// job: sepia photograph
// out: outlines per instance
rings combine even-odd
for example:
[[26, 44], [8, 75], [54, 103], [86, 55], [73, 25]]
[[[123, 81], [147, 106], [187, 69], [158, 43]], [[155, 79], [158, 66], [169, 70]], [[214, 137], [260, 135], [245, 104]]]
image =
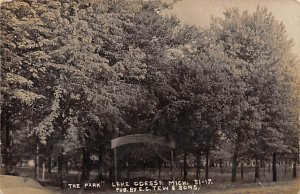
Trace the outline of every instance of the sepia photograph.
[[0, 0], [0, 78], [1, 82], [0, 109], [1, 118], [0, 133], [0, 194], [112, 194], [121, 193], [156, 194], [300, 194], [300, 0]]

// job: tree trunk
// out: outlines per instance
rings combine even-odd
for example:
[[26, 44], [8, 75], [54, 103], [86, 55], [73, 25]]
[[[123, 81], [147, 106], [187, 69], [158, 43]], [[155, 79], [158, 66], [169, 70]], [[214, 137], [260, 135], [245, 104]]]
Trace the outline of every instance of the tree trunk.
[[61, 155], [59, 155], [58, 158], [57, 162], [58, 166], [58, 170], [57, 173], [61, 173], [62, 164], [61, 159]]
[[236, 182], [236, 178], [237, 168], [237, 151], [235, 150], [233, 154], [232, 170], [232, 173], [231, 182]]
[[243, 179], [244, 173], [244, 165], [242, 161], [241, 166], [241, 179]]
[[60, 174], [61, 188], [65, 188], [66, 184], [65, 186], [66, 180], [66, 152], [65, 154], [64, 150], [62, 150], [61, 157], [61, 169]]
[[184, 169], [183, 176], [183, 180], [185, 180], [186, 182], [187, 178], [187, 154], [185, 150], [184, 155], [184, 167], [183, 165]]
[[53, 146], [51, 145], [49, 149], [48, 155], [48, 159], [47, 163], [48, 173], [51, 174], [52, 173], [51, 168], [52, 170], [52, 154]]
[[36, 143], [36, 148], [35, 163], [35, 171], [34, 178], [37, 180], [39, 177], [39, 143]]
[[158, 178], [160, 181], [161, 178], [161, 174], [162, 162], [160, 158], [159, 160], [158, 163], [159, 161], [158, 166]]
[[114, 157], [113, 152], [110, 152], [110, 157], [111, 159], [109, 167], [109, 179], [111, 183], [114, 179], [113, 172], [114, 174]]
[[181, 162], [180, 167], [180, 171], [181, 179], [183, 179], [183, 164]]
[[255, 180], [256, 182], [258, 178], [259, 180], [259, 164], [257, 156], [255, 156]]
[[65, 169], [67, 175], [69, 172], [69, 166], [68, 162], [69, 164], [68, 157], [66, 155], [65, 160], [65, 164], [66, 168], [65, 166], [66, 170]]
[[285, 176], [287, 172], [287, 160], [285, 160], [284, 172]]
[[114, 172], [113, 168], [113, 164], [112, 163], [109, 167], [109, 173], [108, 171], [109, 175], [109, 178], [110, 182], [114, 181], [113, 170]]
[[103, 178], [103, 162], [102, 164], [103, 158], [103, 152], [102, 147], [99, 147], [98, 150], [98, 176], [99, 180], [102, 180]]
[[208, 179], [209, 171], [209, 151], [207, 151], [206, 154], [206, 164], [205, 175], [205, 179]]
[[196, 158], [197, 161], [195, 162], [197, 162], [196, 167], [196, 179], [199, 179], [200, 175], [200, 157], [199, 153], [197, 153]]
[[3, 126], [6, 129], [2, 131], [5, 131], [5, 139], [4, 146], [5, 144], [4, 161], [4, 168], [5, 166], [4, 173], [6, 174], [10, 174], [12, 170], [12, 133], [10, 119], [10, 114], [8, 110], [2, 112], [1, 117], [3, 114], [2, 122], [4, 123]]
[[276, 154], [274, 151], [272, 158], [272, 165], [273, 163], [272, 167], [273, 181], [276, 182], [277, 180], [277, 176], [276, 161]]
[[83, 148], [82, 153], [82, 157], [81, 172], [81, 181], [87, 180], [86, 179], [86, 150], [87, 149]]
[[77, 167], [75, 165], [74, 167], [74, 162], [72, 158], [68, 161], [69, 163], [69, 168], [68, 166], [69, 170], [71, 170], [75, 168]]
[[223, 173], [223, 163], [222, 159], [219, 159], [219, 163], [221, 172], [222, 175]]
[[81, 181], [88, 180], [89, 180], [90, 166], [90, 154], [88, 149], [84, 148], [83, 149], [83, 153], [82, 166], [82, 170]]
[[297, 160], [298, 159], [294, 158], [293, 165], [293, 171], [292, 178], [297, 178]]

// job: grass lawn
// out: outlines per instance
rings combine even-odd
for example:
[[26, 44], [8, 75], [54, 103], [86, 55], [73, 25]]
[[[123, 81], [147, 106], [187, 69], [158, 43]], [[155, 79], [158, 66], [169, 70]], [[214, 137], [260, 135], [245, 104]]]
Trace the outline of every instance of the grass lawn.
[[[134, 192], [137, 193], [144, 193], [179, 194], [198, 193], [221, 194], [250, 194], [254, 193], [271, 194], [298, 194], [300, 187], [300, 179], [294, 180], [291, 179], [292, 168], [287, 168], [286, 173], [283, 166], [278, 166], [278, 182], [272, 182], [272, 173], [267, 169], [260, 169], [260, 175], [261, 177], [258, 184], [254, 182], [254, 169], [249, 167], [244, 168], [244, 179], [240, 178], [239, 170], [237, 176], [237, 182], [233, 184], [230, 181], [231, 172], [231, 167], [224, 168], [224, 174], [220, 173], [220, 168], [211, 168], [209, 172], [209, 177], [213, 180], [214, 185], [204, 186], [198, 191], [174, 191], [164, 192], [160, 191], [142, 192]], [[96, 189], [88, 191], [69, 189], [62, 190], [54, 186], [59, 186], [59, 184], [49, 184], [46, 182], [59, 183], [59, 175], [54, 171], [51, 175], [47, 174], [45, 175], [46, 179], [44, 182], [47, 187], [45, 187], [53, 193], [68, 194], [75, 194], [80, 193], [84, 194], [99, 193], [115, 193], [108, 182], [106, 184], [103, 190]], [[132, 171], [130, 174], [131, 177], [139, 177], [147, 175], [149, 180], [158, 178], [158, 172], [148, 169], [145, 171]], [[75, 171], [68, 173], [68, 183], [77, 183], [79, 173]], [[15, 170], [21, 175], [25, 174], [32, 178], [33, 176], [33, 169], [25, 168], [20, 168]], [[163, 169], [161, 174], [163, 179], [168, 179], [171, 175], [170, 169]], [[188, 178], [191, 183], [195, 176], [194, 169], [190, 168], [188, 172]], [[181, 180], [181, 174], [179, 168], [176, 173], [176, 180]], [[94, 172], [90, 174], [92, 178], [91, 182], [94, 182], [93, 177], [94, 179], [98, 173]], [[202, 168], [201, 171], [201, 179], [204, 179], [204, 173]], [[127, 171], [123, 171], [123, 176], [125, 177]], [[35, 194], [33, 192], [29, 194]], [[11, 193], [3, 193], [7, 194]]]
[[240, 185], [239, 187], [235, 188], [231, 188], [227, 190], [223, 190], [221, 191], [219, 190], [207, 192], [210, 194], [221, 194], [219, 193], [226, 194], [275, 194], [300, 194], [300, 179], [296, 179], [298, 180], [290, 181], [286, 182], [286, 181], [275, 183], [268, 183], [265, 185], [252, 184]]
[[[137, 194], [146, 193], [176, 194], [185, 194], [192, 193], [196, 194], [200, 193], [213, 194], [271, 194], [297, 194], [299, 191], [300, 179], [290, 181], [285, 181], [274, 183], [267, 183], [260, 185], [256, 183], [246, 184], [237, 184], [221, 188], [215, 188], [211, 189], [205, 188], [202, 190], [196, 192], [190, 191], [183, 192], [181, 191], [157, 192], [136, 192]], [[8, 176], [0, 175], [0, 184], [1, 188], [0, 193], [7, 194], [80, 194], [90, 194], [101, 193], [103, 194], [116, 193], [112, 191], [93, 191], [72, 190], [68, 189], [62, 190], [58, 188], [52, 188], [43, 187], [33, 180], [31, 178], [25, 179], [21, 177], [13, 176]]]

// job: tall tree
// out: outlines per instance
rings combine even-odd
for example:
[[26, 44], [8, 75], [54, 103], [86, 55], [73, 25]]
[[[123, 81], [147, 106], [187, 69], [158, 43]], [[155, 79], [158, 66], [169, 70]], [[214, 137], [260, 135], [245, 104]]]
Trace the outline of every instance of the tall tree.
[[[285, 104], [294, 96], [292, 90], [285, 90], [295, 83], [292, 79], [288, 79], [285, 70], [295, 64], [294, 56], [291, 53], [291, 41], [287, 39], [286, 33], [283, 24], [277, 22], [271, 14], [266, 9], [258, 8], [252, 15], [247, 12], [239, 13], [237, 9], [232, 9], [225, 11], [225, 19], [215, 19], [211, 27], [217, 38], [217, 42], [221, 44], [224, 48], [225, 53], [234, 61], [234, 69], [236, 70], [242, 89], [238, 91], [241, 97], [236, 104], [240, 114], [236, 127], [229, 130], [228, 138], [234, 137], [234, 141], [235, 147], [239, 147], [243, 140], [247, 139], [244, 145], [256, 160], [262, 159], [263, 155], [273, 152], [273, 159], [276, 160], [276, 154], [284, 151], [288, 149], [283, 140], [284, 136], [284, 131], [288, 129], [285, 123], [288, 118], [286, 114], [291, 111], [295, 110], [297, 104], [295, 100], [289, 105]], [[235, 170], [236, 160], [237, 159], [236, 152], [234, 152], [233, 159], [233, 166], [232, 181], [236, 180]], [[273, 180], [276, 181], [276, 161], [273, 161], [273, 169], [274, 175]], [[259, 177], [258, 166], [256, 167], [255, 179]], [[294, 124], [295, 120], [290, 122]]]

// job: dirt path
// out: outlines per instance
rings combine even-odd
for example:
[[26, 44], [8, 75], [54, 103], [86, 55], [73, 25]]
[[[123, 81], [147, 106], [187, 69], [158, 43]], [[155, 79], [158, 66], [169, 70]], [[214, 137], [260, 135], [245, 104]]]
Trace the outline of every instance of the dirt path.
[[31, 179], [27, 179], [20, 177], [16, 176], [12, 176], [0, 175], [0, 194], [52, 194], [56, 193], [52, 191], [43, 187], [38, 183], [35, 181]]

